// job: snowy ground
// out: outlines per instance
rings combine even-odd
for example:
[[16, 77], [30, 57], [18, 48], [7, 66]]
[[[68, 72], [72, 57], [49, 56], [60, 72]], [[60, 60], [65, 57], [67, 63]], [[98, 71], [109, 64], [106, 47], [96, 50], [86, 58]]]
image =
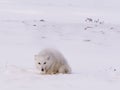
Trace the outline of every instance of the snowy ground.
[[[108, 0], [105, 2], [102, 0], [98, 2], [94, 2], [90, 0], [78, 1], [80, 0], [71, 0], [70, 2], [67, 0], [59, 0], [54, 2], [54, 0], [48, 1], [50, 0], [34, 0], [36, 1], [30, 0], [1, 0], [0, 3], [0, 90], [7, 90], [9, 89], [14, 90], [22, 90], [20, 89], [29, 90], [39, 90], [41, 89], [46, 90], [50, 89], [51, 90], [57, 90], [55, 89], [63, 90], [67, 90], [65, 89], [72, 90], [120, 90], [120, 54], [120, 24], [119, 17], [120, 13], [118, 11], [119, 1], [113, 3], [113, 1], [109, 2], [109, 5], [105, 6], [102, 2], [106, 3]], [[67, 59], [72, 69], [72, 74], [66, 75], [41, 75], [37, 73], [34, 63], [34, 55], [42, 49], [48, 47], [52, 47], [57, 49], [61, 51]], [[84, 5], [88, 6], [86, 9]], [[101, 7], [100, 5], [104, 5]], [[94, 9], [92, 8], [97, 7]]]

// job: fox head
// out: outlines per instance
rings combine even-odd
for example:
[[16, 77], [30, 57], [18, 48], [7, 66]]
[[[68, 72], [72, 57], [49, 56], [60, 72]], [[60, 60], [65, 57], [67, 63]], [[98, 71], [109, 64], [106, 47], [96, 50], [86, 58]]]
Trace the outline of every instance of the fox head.
[[50, 67], [52, 63], [50, 59], [52, 58], [49, 56], [44, 56], [36, 55], [34, 56], [35, 60], [35, 64], [37, 68], [40, 72], [41, 74], [45, 74]]

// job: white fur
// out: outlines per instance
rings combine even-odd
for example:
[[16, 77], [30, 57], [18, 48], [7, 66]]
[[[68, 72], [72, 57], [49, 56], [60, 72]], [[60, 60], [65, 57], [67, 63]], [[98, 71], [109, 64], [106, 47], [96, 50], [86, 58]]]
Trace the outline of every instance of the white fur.
[[37, 68], [40, 72], [42, 74], [54, 74], [61, 73], [66, 74], [64, 73], [68, 74], [71, 73], [71, 69], [68, 64], [66, 60], [62, 54], [58, 51], [54, 49], [46, 48], [48, 49], [45, 49], [39, 53], [37, 54], [39, 55], [35, 55], [35, 64]]

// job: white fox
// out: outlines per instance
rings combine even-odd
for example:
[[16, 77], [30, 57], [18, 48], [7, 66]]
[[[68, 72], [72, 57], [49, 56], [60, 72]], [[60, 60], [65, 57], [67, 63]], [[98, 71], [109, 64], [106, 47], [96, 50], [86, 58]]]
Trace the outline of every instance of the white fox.
[[54, 49], [48, 48], [41, 51], [41, 52], [36, 55], [35, 56], [35, 64], [37, 68], [40, 72], [42, 74], [55, 74], [59, 73], [66, 74], [70, 74], [71, 73], [71, 69], [63, 55], [58, 51]]

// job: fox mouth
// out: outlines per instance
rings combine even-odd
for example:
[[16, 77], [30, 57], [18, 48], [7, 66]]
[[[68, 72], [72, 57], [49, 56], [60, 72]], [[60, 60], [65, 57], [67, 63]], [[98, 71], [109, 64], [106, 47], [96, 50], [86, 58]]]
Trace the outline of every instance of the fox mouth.
[[45, 74], [46, 73], [45, 69], [44, 71], [40, 71], [41, 74]]
[[46, 74], [46, 72], [41, 72], [42, 75]]

